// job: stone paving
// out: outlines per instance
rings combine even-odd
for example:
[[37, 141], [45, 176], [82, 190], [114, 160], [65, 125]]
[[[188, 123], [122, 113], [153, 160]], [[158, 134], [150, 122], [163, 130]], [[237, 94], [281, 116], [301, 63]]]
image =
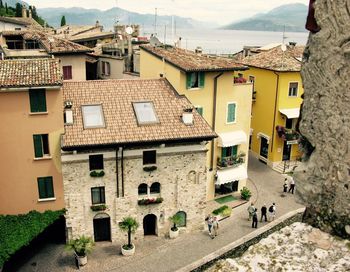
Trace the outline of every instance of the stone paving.
[[[109, 271], [113, 272], [134, 271], [175, 271], [194, 262], [246, 235], [253, 231], [251, 227], [251, 222], [246, 219], [248, 218], [247, 209], [249, 202], [233, 209], [231, 217], [220, 222], [219, 234], [215, 239], [211, 239], [208, 235], [207, 230], [197, 233], [182, 233], [176, 240], [170, 240], [163, 237], [146, 237], [143, 241], [135, 241], [136, 249], [135, 255], [130, 257], [125, 257], [120, 255], [120, 244], [107, 242], [97, 243], [92, 254], [88, 256], [88, 264], [80, 269], [82, 271]], [[250, 156], [248, 174], [249, 178], [247, 185], [253, 193], [252, 200], [258, 209], [260, 216], [260, 208], [264, 202], [269, 206], [275, 201], [277, 210], [277, 218], [282, 215], [302, 207], [303, 206], [295, 201], [294, 195], [288, 193], [286, 197], [281, 197], [284, 176], [272, 170], [267, 166]], [[66, 252], [63, 245], [48, 245], [16, 271], [22, 272], [31, 271], [76, 271], [72, 253]], [[34, 261], [38, 264], [34, 267], [31, 265]], [[259, 223], [258, 227], [267, 223]]]

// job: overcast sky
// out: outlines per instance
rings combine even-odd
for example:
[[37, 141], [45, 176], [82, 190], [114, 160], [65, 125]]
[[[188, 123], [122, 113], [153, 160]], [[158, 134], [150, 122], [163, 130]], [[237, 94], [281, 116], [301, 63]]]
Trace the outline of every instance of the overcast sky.
[[140, 13], [150, 13], [154, 14], [156, 7], [158, 10], [158, 15], [176, 15], [184, 17], [190, 17], [199, 20], [209, 22], [215, 22], [221, 25], [244, 18], [249, 17], [257, 13], [266, 12], [281, 5], [292, 3], [299, 3], [308, 4], [309, 0], [116, 0], [32, 0], [28, 0], [27, 3], [34, 5], [38, 8], [51, 7], [75, 7], [94, 8], [104, 10], [106, 10], [117, 6], [121, 8]]

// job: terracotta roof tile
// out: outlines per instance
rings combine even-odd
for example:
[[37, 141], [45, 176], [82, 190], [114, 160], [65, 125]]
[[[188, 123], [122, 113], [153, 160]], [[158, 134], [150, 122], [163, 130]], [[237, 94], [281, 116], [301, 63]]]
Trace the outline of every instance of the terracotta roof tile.
[[6, 22], [13, 23], [26, 26], [30, 28], [39, 29], [37, 30], [42, 30], [43, 28], [41, 25], [32, 18], [13, 17], [10, 17], [0, 16], [0, 21]]
[[173, 47], [166, 47], [166, 49], [162, 47], [155, 47], [151, 45], [143, 45], [139, 47], [154, 55], [162, 59], [163, 58], [168, 62], [172, 64], [182, 70], [186, 72], [195, 71], [224, 71], [245, 70], [248, 68], [243, 65], [238, 63], [231, 59], [227, 58], [211, 56], [203, 54], [198, 54], [192, 51], [187, 50]]
[[1, 33], [4, 37], [21, 35], [25, 39], [36, 40], [40, 42], [44, 47], [47, 52], [52, 54], [67, 53], [77, 53], [92, 52], [93, 50], [89, 48], [73, 42], [47, 34], [41, 31], [27, 30], [22, 30], [18, 31], [2, 31]]
[[[194, 125], [186, 125], [182, 122], [181, 117], [184, 109], [192, 106], [186, 97], [178, 95], [169, 83], [164, 79], [154, 79], [152, 80], [104, 80], [92, 81], [64, 82], [63, 88], [64, 101], [69, 100], [73, 102], [73, 112], [74, 124], [65, 126], [65, 133], [63, 137], [63, 149], [70, 149], [83, 146], [117, 144], [124, 144], [172, 140], [199, 139], [210, 139], [216, 137], [215, 133], [201, 116], [194, 110]], [[102, 104], [105, 123], [105, 128], [84, 129], [81, 106], [91, 104]], [[159, 123], [148, 125], [138, 125], [132, 102], [152, 101]]]
[[282, 51], [281, 46], [277, 46], [269, 50], [250, 56], [246, 57], [241, 61], [244, 65], [256, 67], [266, 69], [277, 71], [300, 71], [302, 62], [301, 60], [302, 56], [305, 46], [287, 46], [287, 51]]
[[49, 86], [53, 86], [62, 85], [62, 76], [60, 68], [58, 59], [44, 59], [32, 59], [10, 60], [6, 60], [0, 61], [0, 88], [32, 87]]

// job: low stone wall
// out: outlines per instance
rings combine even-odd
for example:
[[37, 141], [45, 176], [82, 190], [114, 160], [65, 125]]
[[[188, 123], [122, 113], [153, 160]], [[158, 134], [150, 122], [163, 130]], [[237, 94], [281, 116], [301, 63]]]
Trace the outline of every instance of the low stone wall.
[[290, 225], [295, 222], [301, 222], [305, 210], [306, 209], [303, 208], [290, 212], [286, 214], [272, 222], [254, 231], [234, 242], [208, 255], [200, 260], [193, 263], [177, 271], [179, 272], [196, 271], [194, 272], [204, 271], [212, 266], [219, 260], [230, 258], [236, 258], [242, 256], [245, 251], [252, 245], [258, 243], [261, 239], [265, 238], [272, 233], [277, 231], [285, 227]]

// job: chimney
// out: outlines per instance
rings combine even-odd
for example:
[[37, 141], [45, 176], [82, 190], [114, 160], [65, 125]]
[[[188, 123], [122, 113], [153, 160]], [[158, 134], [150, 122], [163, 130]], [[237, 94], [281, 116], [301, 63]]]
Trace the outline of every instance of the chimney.
[[199, 46], [197, 46], [195, 50], [195, 53], [199, 55], [203, 54], [202, 53], [202, 48]]
[[28, 11], [29, 16], [27, 17], [32, 18], [32, 10], [30, 8]]
[[73, 116], [72, 105], [73, 105], [72, 101], [65, 101], [64, 106], [65, 104], [64, 113], [64, 121], [65, 125], [72, 125], [73, 123]]
[[22, 7], [22, 16], [23, 18], [27, 18], [27, 10], [25, 4], [23, 4]]
[[193, 125], [193, 108], [187, 108], [185, 109], [184, 110], [182, 116], [182, 120], [185, 125]]

